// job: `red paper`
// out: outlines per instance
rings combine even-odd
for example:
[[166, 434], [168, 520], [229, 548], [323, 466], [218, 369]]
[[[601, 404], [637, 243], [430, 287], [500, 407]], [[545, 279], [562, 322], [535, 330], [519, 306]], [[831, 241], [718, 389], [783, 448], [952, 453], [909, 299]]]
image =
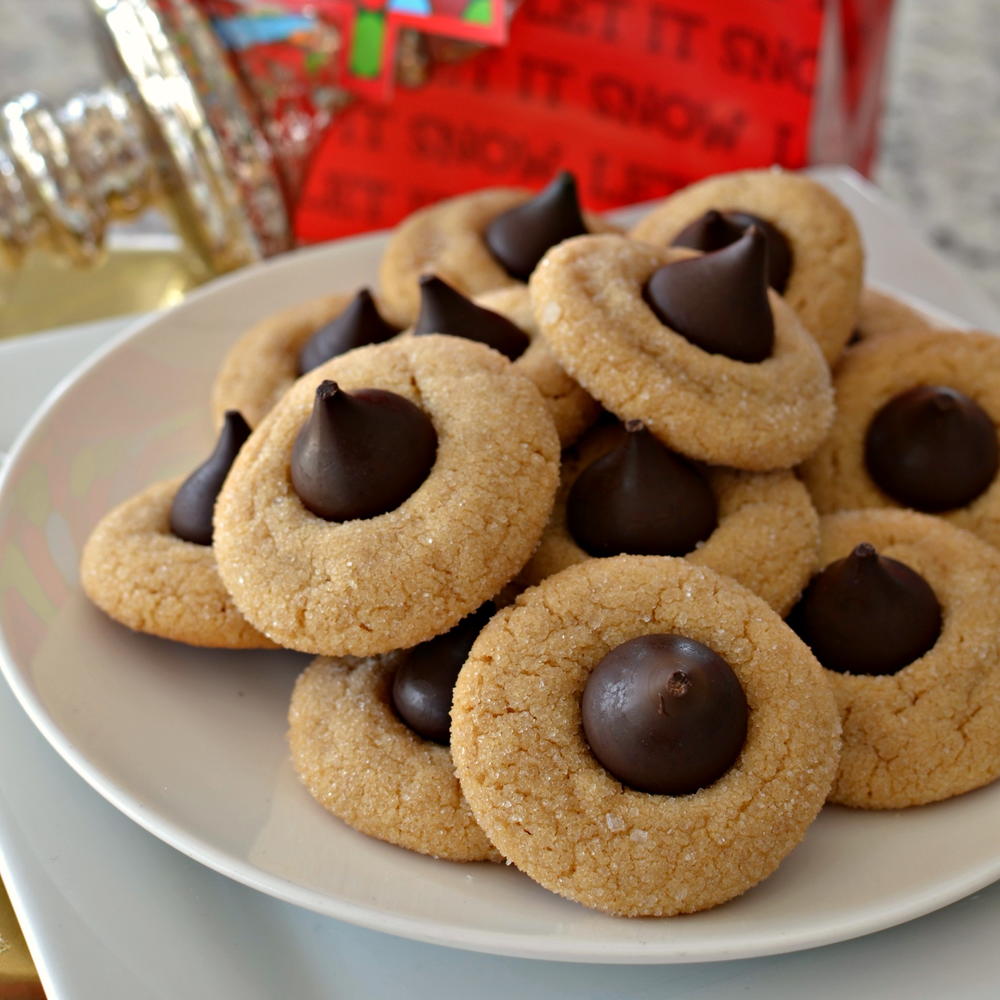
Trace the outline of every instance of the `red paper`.
[[576, 172], [585, 205], [598, 210], [657, 197], [708, 173], [779, 163], [796, 168], [806, 163], [823, 11], [820, 4], [803, 0], [556, 0], [525, 0], [511, 22], [509, 44], [436, 69], [428, 83], [413, 91], [397, 87], [390, 103], [360, 102], [342, 112], [328, 128], [310, 164], [294, 219], [297, 237], [310, 242], [392, 224], [416, 208], [444, 196], [489, 185], [542, 186], [562, 166]]

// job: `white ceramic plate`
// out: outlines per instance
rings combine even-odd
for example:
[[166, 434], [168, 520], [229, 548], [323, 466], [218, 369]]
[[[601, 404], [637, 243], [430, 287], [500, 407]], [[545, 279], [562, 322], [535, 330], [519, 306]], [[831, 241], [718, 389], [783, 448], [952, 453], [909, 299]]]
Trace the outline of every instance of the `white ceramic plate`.
[[321, 810], [298, 785], [287, 759], [284, 732], [289, 689], [306, 658], [293, 654], [236, 654], [200, 651], [128, 632], [91, 607], [77, 586], [78, 553], [93, 524], [110, 506], [158, 478], [185, 471], [211, 447], [207, 390], [224, 351], [236, 333], [264, 313], [319, 293], [370, 281], [381, 246], [380, 237], [366, 237], [290, 256], [212, 285], [171, 312], [144, 325], [89, 363], [46, 406], [15, 448], [0, 494], [0, 644], [5, 674], [22, 704], [51, 744], [98, 791], [149, 831], [212, 868], [277, 897], [366, 927], [441, 944], [526, 957], [608, 962], [706, 961], [786, 952], [845, 939], [902, 922], [960, 898], [1000, 877], [1000, 784], [945, 803], [902, 813], [861, 813], [829, 807], [776, 875], [740, 899], [710, 912], [671, 920], [620, 920], [603, 916], [553, 896], [509, 867], [452, 865], [405, 852], [356, 834]]

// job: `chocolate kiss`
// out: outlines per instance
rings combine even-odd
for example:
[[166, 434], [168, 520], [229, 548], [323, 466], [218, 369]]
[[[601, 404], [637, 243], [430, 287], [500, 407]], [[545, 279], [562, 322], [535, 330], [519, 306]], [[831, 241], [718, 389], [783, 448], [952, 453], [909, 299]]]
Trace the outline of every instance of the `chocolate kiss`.
[[414, 492], [426, 478], [435, 460], [437, 436], [429, 417], [412, 402], [392, 392], [371, 388], [348, 393], [327, 379], [318, 386], [312, 413], [298, 434], [291, 456], [291, 477], [295, 491], [309, 511], [326, 520], [341, 521], [372, 517], [396, 508]]
[[472, 645], [486, 623], [496, 611], [495, 603], [487, 602], [449, 631], [407, 651], [396, 671], [392, 688], [392, 700], [398, 714], [411, 729], [424, 738], [443, 745], [449, 745], [450, 717], [454, 684]]
[[771, 355], [774, 338], [774, 322], [767, 294], [766, 273], [766, 239], [758, 227], [750, 227], [739, 240], [722, 250], [668, 264], [655, 271], [647, 283], [644, 294], [647, 302], [661, 322], [707, 352], [719, 354], [744, 362], [760, 362]]
[[420, 278], [421, 309], [414, 329], [414, 335], [431, 334], [443, 334], [460, 337], [486, 344], [513, 360], [522, 354], [530, 342], [528, 335], [512, 322], [500, 314], [479, 306], [461, 294], [439, 277], [431, 275]]
[[384, 320], [378, 310], [369, 289], [365, 288], [360, 290], [342, 312], [315, 332], [303, 346], [298, 357], [298, 371], [300, 375], [312, 370], [327, 361], [356, 347], [385, 341], [400, 332]]
[[997, 431], [991, 419], [975, 401], [956, 390], [943, 386], [919, 386], [895, 396], [876, 414], [867, 431], [865, 442], [865, 464], [874, 482], [889, 496], [906, 506], [933, 513], [955, 509], [967, 505], [988, 488], [998, 472]]
[[861, 543], [846, 557], [831, 564], [813, 578], [788, 618], [788, 623], [810, 648], [824, 668], [844, 673], [874, 675], [895, 673], [924, 654], [935, 644], [941, 630], [941, 610], [935, 594], [924, 578], [901, 562], [879, 555], [870, 543]]
[[783, 232], [769, 221], [750, 213], [733, 211], [723, 212], [711, 209], [684, 228], [673, 240], [671, 245], [687, 247], [707, 252], [723, 249], [738, 240], [749, 227], [756, 225], [764, 233], [767, 249], [767, 283], [780, 294], [784, 292], [792, 269], [793, 257], [791, 247]]
[[700, 472], [657, 440], [640, 421], [629, 421], [625, 426], [628, 435], [620, 444], [585, 468], [574, 482], [567, 500], [567, 527], [578, 545], [593, 556], [608, 556], [623, 553], [635, 555], [684, 555], [713, 533], [717, 524], [716, 497]]
[[656, 794], [685, 795], [712, 784], [728, 771], [741, 752], [746, 738], [748, 708], [743, 688], [728, 663], [709, 648], [692, 639], [672, 634], [654, 634], [637, 637], [612, 649], [594, 668], [585, 686], [581, 706], [584, 733], [595, 757], [614, 777], [631, 788]]
[[588, 231], [580, 209], [574, 176], [566, 171], [561, 171], [547, 187], [530, 200], [514, 207], [497, 216], [486, 228], [484, 235], [485, 241], [493, 255], [515, 279], [526, 282], [548, 249], [566, 239], [584, 234]]
[[214, 448], [208, 459], [191, 473], [178, 490], [171, 505], [169, 522], [171, 532], [181, 539], [201, 545], [211, 545], [213, 536], [213, 513], [215, 501], [232, 464], [242, 445], [250, 435], [251, 429], [238, 410], [228, 410]]

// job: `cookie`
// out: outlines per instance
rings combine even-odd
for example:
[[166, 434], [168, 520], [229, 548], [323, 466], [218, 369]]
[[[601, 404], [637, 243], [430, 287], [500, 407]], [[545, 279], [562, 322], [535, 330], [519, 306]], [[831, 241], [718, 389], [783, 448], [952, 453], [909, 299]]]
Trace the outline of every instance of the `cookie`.
[[212, 547], [180, 539], [170, 529], [171, 506], [184, 477], [180, 477], [153, 485], [112, 510], [97, 525], [84, 546], [81, 563], [81, 579], [86, 595], [112, 618], [134, 630], [197, 646], [242, 649], [270, 649], [278, 647], [244, 620], [220, 579]]
[[942, 800], [987, 784], [1000, 776], [1000, 616], [995, 597], [1000, 581], [1000, 560], [993, 549], [974, 536], [933, 517], [907, 510], [846, 511], [821, 518], [820, 564], [825, 567], [849, 555], [861, 543], [870, 543], [880, 556], [896, 560], [922, 576], [940, 604], [940, 633], [928, 651], [894, 673], [879, 675], [825, 671], [843, 719], [843, 750], [830, 801], [867, 809], [900, 808]]
[[300, 352], [317, 331], [344, 314], [357, 301], [354, 294], [338, 293], [317, 298], [282, 310], [263, 319], [243, 334], [229, 350], [213, 383], [211, 405], [215, 423], [220, 425], [225, 411], [233, 409], [240, 411], [252, 427], [256, 426], [300, 375]]
[[532, 311], [530, 295], [526, 286], [517, 285], [491, 291], [473, 300], [479, 305], [496, 312], [512, 321], [531, 338], [528, 348], [514, 361], [514, 369], [531, 380], [538, 389], [546, 403], [563, 447], [573, 443], [595, 420], [599, 411], [599, 405], [582, 387], [565, 372], [539, 334]]
[[885, 292], [867, 285], [862, 291], [856, 324], [848, 346], [852, 346], [885, 336], [903, 333], [930, 331], [941, 328], [930, 317], [903, 301]]
[[[702, 910], [737, 896], [769, 875], [802, 838], [829, 792], [839, 753], [839, 718], [823, 672], [804, 645], [765, 603], [729, 579], [679, 558], [622, 556], [583, 562], [545, 580], [495, 616], [477, 639], [456, 684], [452, 714], [452, 754], [462, 789], [479, 823], [500, 852], [526, 874], [558, 894], [611, 914], [660, 916]], [[742, 687], [749, 709], [745, 742], [733, 766], [710, 785], [685, 795], [650, 794], [625, 786], [596, 761], [582, 732], [581, 701], [591, 671], [611, 650], [636, 637], [675, 632], [703, 644], [727, 661]]]
[[[818, 545], [818, 518], [806, 490], [791, 472], [750, 473], [717, 467], [702, 470], [717, 501], [717, 523], [710, 535], [684, 555], [687, 560], [725, 574], [765, 600], [779, 615], [787, 612], [816, 568]], [[520, 575], [520, 580], [529, 586], [590, 557], [572, 535], [567, 523], [567, 498], [582, 471], [622, 442], [625, 432], [620, 424], [594, 428], [575, 447], [563, 455], [560, 484], [552, 514], [536, 551]]]
[[359, 660], [317, 658], [298, 678], [291, 699], [288, 734], [293, 765], [308, 791], [322, 806], [360, 832], [410, 850], [454, 861], [501, 860], [475, 821], [461, 793], [448, 748], [421, 738], [402, 722], [392, 708], [390, 691], [396, 664], [403, 654], [395, 652]]
[[[216, 549], [221, 575], [244, 614], [268, 635], [290, 648], [332, 656], [368, 656], [414, 645], [444, 631], [497, 592], [528, 559], [547, 520], [558, 480], [558, 441], [550, 416], [535, 386], [493, 350], [469, 341], [433, 335], [400, 339], [350, 351], [302, 377], [265, 418], [241, 450], [215, 507]], [[291, 483], [292, 448], [314, 405], [318, 384], [332, 379], [346, 392], [371, 387], [399, 395], [428, 417], [436, 434], [436, 456], [427, 478], [398, 506], [375, 516], [328, 522], [307, 508]]]
[[[905, 506], [936, 514], [1000, 547], [1000, 476], [990, 474], [990, 447], [996, 460], [996, 428], [1000, 423], [1000, 387], [995, 374], [1000, 368], [1000, 339], [982, 332], [928, 331], [875, 339], [852, 348], [838, 368], [835, 379], [837, 416], [827, 440], [799, 471], [820, 514], [851, 509]], [[948, 389], [954, 405], [950, 411], [957, 420], [945, 419], [940, 430], [906, 434], [904, 428], [887, 439], [872, 431], [876, 419], [892, 401], [928, 386]], [[903, 446], [921, 449], [910, 454], [915, 480], [904, 485], [896, 481], [908, 470], [893, 458], [901, 455]], [[922, 422], [917, 411], [907, 421], [915, 427]], [[948, 428], [956, 423], [954, 435]]]
[[[804, 175], [774, 169], [745, 171], [711, 177], [683, 189], [668, 197], [635, 225], [630, 234], [634, 238], [662, 246], [671, 244], [684, 230], [712, 209], [725, 213], [747, 213], [774, 226], [786, 241], [790, 252], [790, 268], [782, 295], [821, 347], [827, 362], [833, 364], [850, 338], [855, 325], [862, 282], [864, 255], [858, 229], [850, 213], [829, 190]], [[751, 220], [743, 219], [738, 222], [743, 227]], [[696, 241], [684, 245], [699, 246]]]
[[692, 251], [657, 247], [613, 235], [577, 237], [551, 250], [533, 274], [530, 288], [537, 324], [549, 347], [568, 373], [621, 420], [642, 420], [657, 437], [674, 450], [703, 462], [755, 471], [788, 468], [812, 453], [825, 436], [834, 412], [829, 371], [819, 351], [790, 308], [772, 291], [761, 297], [773, 318], [773, 347], [764, 361], [749, 363], [703, 349], [660, 321], [647, 303], [644, 293], [650, 277], [666, 265], [696, 257]]
[[[212, 396], [213, 417], [218, 424], [227, 410], [238, 409], [254, 427], [299, 376], [299, 353], [315, 331], [342, 313], [353, 302], [353, 295], [340, 294], [319, 298], [281, 311], [261, 321], [244, 334], [228, 352], [213, 385]], [[515, 368], [534, 382], [548, 405], [563, 446], [572, 443], [596, 418], [598, 407], [589, 394], [565, 373], [537, 334], [527, 289], [523, 286], [512, 286], [478, 297], [476, 303], [508, 318], [532, 338], [529, 347], [516, 359]]]
[[[486, 242], [486, 230], [498, 217], [539, 197], [524, 189], [496, 188], [482, 190], [444, 200], [413, 213], [397, 226], [391, 235], [379, 267], [379, 285], [391, 317], [404, 327], [413, 323], [419, 310], [418, 280], [423, 273], [435, 273], [465, 295], [472, 297], [520, 282], [497, 258]], [[590, 232], [616, 231], [614, 227], [599, 217], [584, 212], [583, 221]]]

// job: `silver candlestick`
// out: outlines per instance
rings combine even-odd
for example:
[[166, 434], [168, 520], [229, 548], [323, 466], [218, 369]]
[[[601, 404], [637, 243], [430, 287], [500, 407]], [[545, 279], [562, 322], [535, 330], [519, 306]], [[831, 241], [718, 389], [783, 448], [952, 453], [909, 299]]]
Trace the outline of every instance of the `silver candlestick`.
[[56, 109], [32, 92], [0, 105], [0, 260], [16, 266], [32, 248], [42, 247], [83, 266], [100, 260], [108, 222], [133, 216], [155, 202], [168, 212], [185, 241], [211, 273], [227, 271], [289, 248], [293, 240], [276, 162], [240, 86], [205, 16], [188, 0], [90, 0], [106, 37], [118, 80], [92, 93], [77, 95]]

